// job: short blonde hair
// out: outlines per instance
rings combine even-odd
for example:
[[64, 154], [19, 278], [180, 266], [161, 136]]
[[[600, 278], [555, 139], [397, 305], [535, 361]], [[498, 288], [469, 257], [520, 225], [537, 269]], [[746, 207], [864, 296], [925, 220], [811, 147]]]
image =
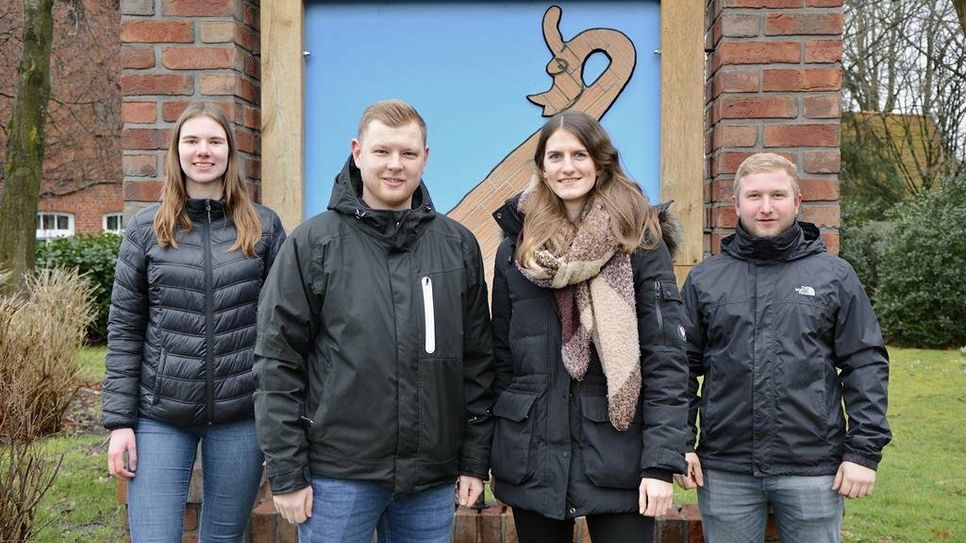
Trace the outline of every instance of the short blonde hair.
[[392, 128], [398, 128], [414, 122], [418, 125], [423, 138], [423, 142], [425, 146], [427, 134], [425, 122], [414, 107], [405, 101], [398, 99], [388, 99], [373, 103], [365, 109], [359, 121], [357, 139], [362, 140], [370, 122], [378, 121]]
[[793, 192], [796, 197], [800, 194], [799, 177], [796, 165], [789, 160], [782, 156], [774, 153], [756, 153], [745, 159], [740, 165], [735, 175], [733, 187], [734, 197], [738, 197], [742, 179], [750, 174], [767, 173], [777, 171], [783, 171], [789, 175], [792, 181]]

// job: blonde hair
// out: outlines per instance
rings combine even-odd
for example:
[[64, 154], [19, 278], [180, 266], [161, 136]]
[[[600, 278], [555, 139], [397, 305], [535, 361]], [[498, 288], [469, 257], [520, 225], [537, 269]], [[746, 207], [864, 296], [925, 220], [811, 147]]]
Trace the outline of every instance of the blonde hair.
[[788, 174], [792, 182], [793, 195], [797, 197], [800, 193], [799, 180], [799, 176], [796, 165], [784, 157], [774, 153], [756, 153], [746, 158], [740, 165], [736, 172], [733, 187], [733, 193], [736, 198], [739, 194], [742, 179], [750, 174], [767, 173], [778, 171], [783, 171]]
[[559, 130], [565, 130], [574, 135], [588, 151], [598, 171], [596, 182], [588, 195], [587, 202], [601, 202], [611, 219], [610, 225], [613, 236], [621, 243], [623, 252], [630, 254], [638, 248], [652, 249], [658, 245], [662, 235], [658, 215], [651, 206], [639, 186], [626, 176], [620, 165], [618, 153], [604, 129], [595, 118], [579, 111], [566, 111], [553, 116], [541, 129], [534, 157], [537, 170], [535, 183], [531, 183], [532, 193], [524, 219], [523, 236], [516, 255], [519, 262], [529, 262], [536, 251], [546, 245], [559, 251], [565, 242], [564, 236], [569, 222], [563, 202], [549, 188], [542, 176], [547, 140]]
[[261, 237], [261, 223], [241, 175], [235, 137], [231, 124], [222, 110], [212, 104], [195, 103], [188, 106], [179, 117], [171, 136], [165, 162], [165, 178], [163, 182], [160, 207], [155, 216], [153, 225], [156, 238], [161, 247], [177, 247], [175, 236], [177, 226], [187, 233], [192, 229], [192, 223], [186, 212], [187, 191], [185, 174], [181, 167], [179, 149], [180, 133], [185, 122], [196, 117], [207, 117], [218, 123], [225, 130], [229, 151], [227, 166], [222, 181], [226, 214], [234, 223], [236, 230], [236, 240], [228, 250], [240, 250], [249, 257], [254, 256], [255, 248]]
[[359, 121], [357, 139], [361, 141], [366, 132], [371, 121], [378, 121], [392, 128], [398, 128], [414, 122], [419, 126], [425, 146], [427, 134], [426, 125], [423, 119], [412, 105], [400, 99], [388, 99], [373, 103], [365, 109]]

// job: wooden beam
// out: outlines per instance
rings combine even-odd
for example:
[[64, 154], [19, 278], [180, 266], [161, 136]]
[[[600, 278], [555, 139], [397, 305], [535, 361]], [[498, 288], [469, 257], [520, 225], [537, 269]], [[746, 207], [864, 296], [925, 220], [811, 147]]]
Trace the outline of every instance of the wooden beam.
[[704, 175], [704, 91], [705, 87], [704, 62], [704, 22], [705, 0], [675, 0], [662, 2], [661, 23], [661, 200], [674, 200], [672, 210], [683, 226], [683, 240], [674, 262], [677, 279], [681, 284], [693, 265], [703, 259], [703, 230], [704, 208], [703, 197]]
[[261, 48], [261, 142], [262, 202], [278, 213], [287, 231], [291, 232], [304, 218], [304, 167], [303, 163], [304, 145], [303, 121], [304, 115], [304, 62], [302, 53], [304, 18], [302, 0], [274, 0], [261, 3], [260, 12]]

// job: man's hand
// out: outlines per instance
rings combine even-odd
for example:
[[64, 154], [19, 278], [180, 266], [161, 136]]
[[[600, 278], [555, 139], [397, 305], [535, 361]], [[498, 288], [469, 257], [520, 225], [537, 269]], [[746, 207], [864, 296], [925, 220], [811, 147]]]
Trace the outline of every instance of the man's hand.
[[306, 521], [312, 515], [313, 493], [311, 485], [306, 487], [292, 492], [280, 494], [274, 494], [273, 499], [275, 507], [279, 514], [287, 521], [292, 524], [299, 524]]
[[874, 487], [876, 475], [876, 471], [852, 462], [842, 461], [835, 477], [832, 489], [838, 491], [839, 494], [847, 498], [861, 498], [871, 494]]
[[470, 476], [460, 475], [458, 479], [457, 492], [457, 501], [462, 506], [471, 506], [476, 502], [483, 490], [483, 483], [482, 479]]
[[700, 462], [696, 453], [690, 452], [685, 455], [688, 465], [686, 474], [675, 474], [673, 477], [675, 482], [682, 488], [686, 490], [691, 490], [699, 487], [703, 487], [704, 481]]
[[[108, 464], [109, 474], [120, 479], [128, 480], [134, 477], [137, 464], [136, 437], [132, 428], [120, 428], [111, 431], [109, 443], [108, 456]], [[125, 456], [127, 460], [127, 465], [125, 462]]]
[[671, 505], [673, 494], [673, 484], [656, 479], [642, 478], [639, 490], [639, 511], [641, 515], [649, 517], [656, 517], [663, 516]]

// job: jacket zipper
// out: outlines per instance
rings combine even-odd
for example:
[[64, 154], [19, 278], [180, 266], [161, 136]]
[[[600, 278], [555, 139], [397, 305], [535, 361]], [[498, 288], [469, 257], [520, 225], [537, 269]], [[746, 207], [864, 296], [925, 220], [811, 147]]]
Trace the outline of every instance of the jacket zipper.
[[421, 280], [422, 291], [424, 311], [425, 333], [425, 352], [432, 355], [435, 351], [435, 314], [433, 300], [432, 279], [425, 275]]
[[662, 308], [663, 300], [663, 296], [662, 287], [660, 281], [654, 281], [654, 288], [656, 301], [655, 308], [656, 317], [658, 328], [663, 335], [664, 329], [663, 312]]
[[206, 333], [205, 355], [206, 373], [206, 413], [208, 425], [213, 424], [214, 406], [214, 379], [213, 374], [214, 362], [212, 354], [214, 339], [212, 331], [213, 315], [212, 300], [213, 294], [212, 262], [210, 233], [211, 227], [211, 207], [210, 200], [206, 200], [207, 226], [204, 230], [204, 263], [205, 285]]
[[160, 351], [160, 358], [156, 368], [155, 387], [152, 405], [157, 405], [160, 401], [160, 387], [163, 370], [166, 360], [166, 350], [162, 347]]

